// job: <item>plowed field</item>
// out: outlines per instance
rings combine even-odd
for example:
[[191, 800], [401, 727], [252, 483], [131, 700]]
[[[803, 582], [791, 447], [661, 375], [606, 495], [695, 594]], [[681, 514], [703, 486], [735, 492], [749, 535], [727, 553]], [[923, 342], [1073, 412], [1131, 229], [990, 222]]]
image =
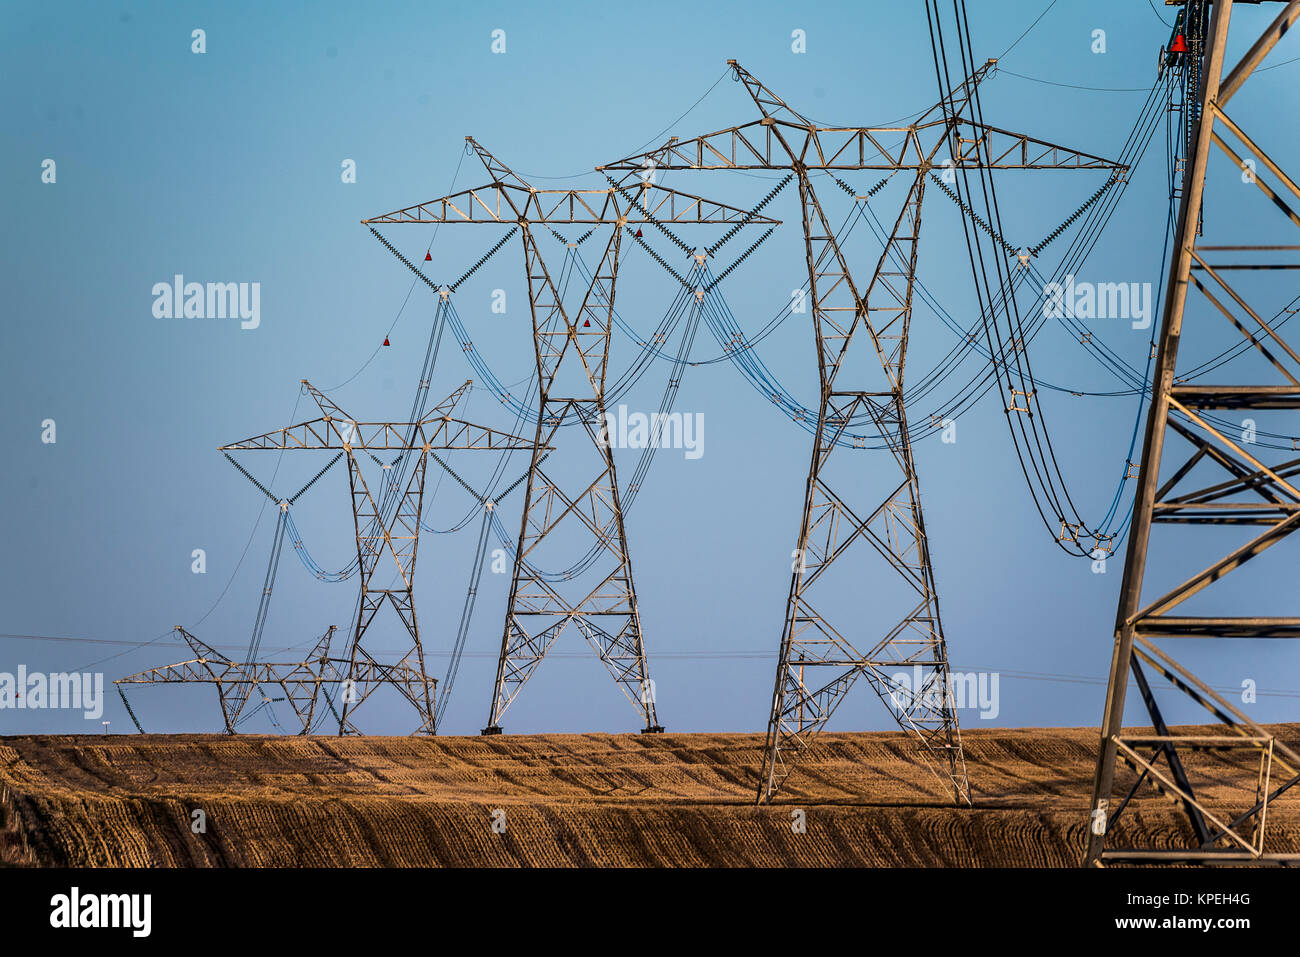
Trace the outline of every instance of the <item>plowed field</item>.
[[[920, 865], [1074, 866], [1082, 846], [1097, 737], [1095, 729], [992, 729], [963, 733], [975, 807], [953, 808], [938, 781], [914, 755], [912, 741], [898, 733], [828, 734], [801, 763], [774, 806], [753, 804], [763, 737], [749, 734], [565, 735], [420, 738], [312, 738], [142, 735], [103, 737], [31, 736], [0, 738], [0, 862], [45, 865], [178, 866], [631, 865], [635, 866]], [[1185, 832], [1180, 813], [1167, 799], [1143, 789], [1117, 838], [1180, 847]], [[1275, 802], [1269, 814], [1269, 850], [1300, 852], [1300, 798]], [[1212, 773], [1199, 784], [1208, 795], [1224, 788]], [[1276, 729], [1294, 748], [1300, 725]], [[191, 830], [195, 810], [204, 811], [206, 833]], [[803, 834], [792, 827], [795, 809], [807, 815]]]

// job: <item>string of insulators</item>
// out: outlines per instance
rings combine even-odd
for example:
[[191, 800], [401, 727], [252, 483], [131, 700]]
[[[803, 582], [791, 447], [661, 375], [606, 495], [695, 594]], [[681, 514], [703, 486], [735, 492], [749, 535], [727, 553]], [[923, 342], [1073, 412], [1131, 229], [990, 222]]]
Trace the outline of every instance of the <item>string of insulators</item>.
[[937, 176], [931, 172], [930, 177], [933, 182], [981, 228], [997, 242], [1009, 256], [1018, 256], [1019, 250], [1012, 246], [987, 223]]
[[299, 497], [300, 497], [307, 491], [343, 456], [344, 452], [340, 452], [292, 497], [287, 500], [290, 505], [294, 504]]
[[579, 246], [589, 238], [595, 232], [594, 228], [590, 229], [581, 235], [574, 243], [570, 244], [566, 238], [547, 223], [547, 228], [555, 238], [565, 246], [571, 245], [575, 247]]
[[141, 735], [145, 733], [143, 729], [120, 686], [116, 688], [128, 714], [131, 718], [137, 729]]
[[279, 500], [266, 488], [244, 468], [228, 453], [223, 453], [228, 461], [254, 485], [259, 490], [273, 502], [279, 505]]
[[705, 288], [705, 293], [709, 292], [737, 267], [751, 254], [773, 233], [775, 228], [770, 228], [729, 266], [712, 280]]
[[395, 256], [414, 273], [427, 285], [436, 292], [440, 291], [440, 287], [426, 276], [397, 250], [376, 230], [370, 226], [370, 232]]
[[480, 502], [484, 501], [483, 496], [471, 486], [440, 457], [435, 452], [429, 451], [430, 456], [435, 459], [444, 470], [449, 474], [476, 500]]
[[707, 253], [711, 256], [742, 229], [755, 216], [774, 199], [777, 194], [792, 180], [794, 174], [787, 174], [755, 207], [745, 214], [739, 222], [735, 225], [714, 244], [706, 249]]
[[[429, 455], [456, 480], [473, 498], [483, 504], [487, 504], [488, 500], [473, 488], [440, 457], [430, 450]], [[511, 485], [495, 496], [494, 501], [499, 503], [503, 500], [529, 476], [531, 470], [522, 473]], [[539, 467], [550, 455], [549, 450], [538, 460], [535, 467]]]
[[640, 202], [629, 194], [624, 187], [620, 185], [609, 175], [605, 174], [608, 181], [632, 206], [641, 212], [645, 219], [655, 226], [676, 245], [689, 256], [694, 255], [694, 250], [683, 241], [676, 236], [644, 207]]
[[641, 246], [650, 256], [685, 287], [690, 292], [694, 293], [695, 289], [672, 267], [661, 257], [638, 235], [628, 227], [628, 232], [635, 242]]
[[[853, 188], [832, 174], [829, 174], [836, 185], [852, 198], [858, 200], [858, 195]], [[887, 184], [892, 175], [884, 177], [870, 189], [865, 195], [868, 199], [873, 196]]]
[[[528, 477], [530, 471], [525, 471], [509, 486], [496, 496], [496, 501], [499, 502], [504, 499]], [[552, 453], [548, 450], [542, 457], [538, 459], [535, 467], [539, 467], [549, 456]]]
[[503, 247], [512, 236], [517, 227], [512, 227], [499, 241], [466, 272], [446, 288], [453, 293], [460, 284], [464, 282], [486, 263], [489, 259]]
[[1040, 251], [1061, 234], [1080, 216], [1092, 205], [1097, 201], [1118, 181], [1118, 177], [1112, 176], [1084, 203], [1055, 230], [1037, 245], [1029, 249], [1032, 255], [1037, 256]]

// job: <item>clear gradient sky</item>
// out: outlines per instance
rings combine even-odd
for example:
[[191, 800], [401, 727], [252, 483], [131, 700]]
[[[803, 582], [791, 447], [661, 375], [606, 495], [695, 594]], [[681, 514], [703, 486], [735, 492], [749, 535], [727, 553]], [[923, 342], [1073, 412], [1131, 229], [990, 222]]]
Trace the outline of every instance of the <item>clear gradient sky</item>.
[[[0, 670], [104, 671], [106, 681], [189, 655], [167, 632], [178, 623], [236, 656], [249, 639], [273, 531], [274, 511], [215, 448], [311, 416], [297, 383], [307, 377], [359, 419], [403, 419], [423, 358], [433, 299], [358, 221], [488, 180], [462, 146], [469, 133], [538, 186], [604, 185], [592, 167], [662, 142], [756, 119], [746, 92], [723, 73], [733, 57], [799, 110], [824, 124], [886, 124], [938, 98], [921, 3], [287, 3], [7, 3], [0, 9], [4, 123], [0, 161], [10, 225], [3, 233], [3, 550], [0, 566]], [[661, 720], [672, 731], [753, 731], [765, 727], [811, 441], [724, 362], [688, 369], [676, 408], [705, 415], [704, 455], [661, 452], [626, 523]], [[926, 439], [915, 450], [953, 668], [1001, 673], [998, 717], [961, 713], [964, 725], [1097, 725], [1101, 715], [1121, 558], [1102, 575], [1058, 550], [1032, 508], [995, 395], [960, 419], [956, 444]], [[1172, 11], [1137, 0], [1057, 4], [1020, 40], [1047, 0], [971, 4], [976, 55], [1002, 58], [982, 97], [987, 122], [1110, 157], [1121, 148], [1151, 83]], [[574, 633], [508, 713], [507, 731], [634, 731], [637, 716]], [[1124, 468], [1136, 399], [1053, 396], [1047, 400], [1065, 474], [1084, 513], [1104, 513]], [[1093, 281], [1158, 282], [1168, 186], [1161, 132], [1083, 273]], [[484, 266], [456, 299], [476, 345], [506, 384], [528, 379], [532, 358], [517, 244]], [[786, 222], [722, 287], [742, 327], [756, 331], [804, 279], [797, 202], [789, 190], [768, 211]], [[417, 600], [433, 673], [442, 676], [469, 578], [477, 521], [456, 535], [424, 536]], [[321, 584], [286, 554], [263, 642], [267, 652], [302, 645], [351, 614], [355, 584]], [[510, 576], [486, 574], [445, 732], [474, 733], [485, 723]], [[1249, 713], [1260, 720], [1294, 719], [1296, 651], [1279, 645], [1234, 656], [1192, 648], [1184, 658], [1218, 686], [1255, 678], [1263, 694]], [[918, 274], [936, 299], [964, 324], [975, 312], [960, 222], [937, 194], [928, 198]], [[1095, 176], [1055, 173], [1006, 181], [1002, 220], [1018, 244], [1040, 240], [1101, 184]], [[193, 281], [260, 282], [261, 325], [155, 318], [151, 288], [179, 273]], [[344, 473], [337, 469], [294, 508], [306, 544], [325, 567], [345, 566], [354, 547]], [[131, 699], [148, 731], [218, 730], [218, 711], [208, 689], [140, 689]], [[1082, 391], [1114, 390], [1117, 382], [1059, 327], [1033, 343], [1036, 372]], [[808, 318], [793, 316], [759, 352], [806, 405], [815, 404], [815, 356]], [[463, 228], [390, 234], [416, 260], [433, 239], [431, 276], [455, 277], [501, 235]], [[1261, 120], [1265, 93], [1294, 108], [1300, 63], [1263, 74], [1241, 105], [1276, 156], [1295, 155], [1296, 124]], [[618, 310], [637, 329], [654, 325], [674, 293], [669, 277], [632, 264]], [[1295, 593], [1294, 554], [1261, 560], [1258, 577], [1224, 592], [1230, 615]], [[749, 207], [780, 177], [718, 174], [673, 184]], [[325, 460], [268, 454], [244, 462], [279, 495], [297, 489]], [[0, 733], [99, 731], [78, 712], [0, 712]], [[910, 365], [920, 375], [953, 345], [954, 333], [918, 304]], [[889, 720], [863, 684], [833, 727], [884, 728]], [[474, 504], [448, 480], [427, 504], [431, 525], [457, 523]], [[1148, 337], [1113, 319], [1098, 334], [1132, 364], [1144, 363]], [[446, 394], [474, 373], [453, 342], [440, 359], [432, 391]], [[467, 405], [468, 416], [507, 429], [515, 423], [481, 387]], [[652, 369], [626, 401], [655, 409], [666, 372]], [[402, 733], [409, 713], [365, 713], [368, 731]], [[104, 716], [116, 734], [131, 726], [114, 694]], [[614, 370], [630, 364], [636, 344], [614, 336]], [[384, 616], [376, 647], [396, 647], [399, 624]], [[489, 311], [492, 289], [507, 289], [511, 305], [504, 317]], [[1269, 62], [1300, 56], [1300, 39], [1285, 38]], [[519, 493], [503, 507], [506, 528], [519, 528]], [[720, 346], [701, 332], [696, 358], [717, 356]], [[872, 602], [873, 579], [864, 575], [852, 600]], [[206, 550], [206, 574], [191, 573], [193, 549]], [[206, 31], [206, 53], [191, 53], [193, 29]], [[43, 420], [57, 422], [57, 442], [41, 442]], [[1256, 23], [1268, 13], [1245, 7], [1233, 19]], [[41, 182], [44, 159], [56, 160], [56, 183]], [[356, 183], [341, 182], [341, 163], [355, 160]], [[792, 31], [805, 31], [806, 53], [792, 53]], [[495, 29], [505, 30], [506, 53], [491, 52]], [[1106, 31], [1106, 52], [1093, 53], [1095, 29]], [[1171, 697], [1172, 720], [1195, 718]]]

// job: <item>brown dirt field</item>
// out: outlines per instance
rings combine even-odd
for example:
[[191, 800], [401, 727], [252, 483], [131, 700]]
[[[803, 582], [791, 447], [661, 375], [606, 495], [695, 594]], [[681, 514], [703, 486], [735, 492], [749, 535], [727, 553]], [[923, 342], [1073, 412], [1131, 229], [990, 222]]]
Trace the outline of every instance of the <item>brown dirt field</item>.
[[[935, 778], [914, 758], [912, 741], [900, 733], [826, 734], [804, 759], [775, 806], [752, 805], [763, 737], [751, 734], [576, 735], [416, 738], [310, 738], [206, 735], [0, 737], [0, 863], [80, 866], [781, 866], [1075, 866], [1080, 858], [1097, 739], [1095, 729], [989, 729], [963, 732], [975, 807], [953, 808]], [[1182, 847], [1186, 828], [1174, 804], [1144, 788], [1129, 813], [1119, 842]], [[1273, 803], [1269, 819], [1269, 850], [1300, 852], [1300, 796]], [[1208, 794], [1224, 790], [1221, 770], [1194, 782]], [[207, 834], [191, 834], [190, 813], [198, 807], [206, 812]], [[796, 807], [806, 811], [806, 834], [793, 833], [790, 816]], [[1300, 725], [1286, 725], [1275, 731], [1295, 747]], [[491, 827], [493, 810], [505, 810], [506, 830], [498, 835]]]

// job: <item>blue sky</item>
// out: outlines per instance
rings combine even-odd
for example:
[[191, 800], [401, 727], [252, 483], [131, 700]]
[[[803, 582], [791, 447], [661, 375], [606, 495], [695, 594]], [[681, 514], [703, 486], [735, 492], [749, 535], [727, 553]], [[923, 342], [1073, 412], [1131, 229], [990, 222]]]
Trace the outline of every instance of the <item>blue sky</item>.
[[[434, 306], [428, 291], [374, 240], [358, 220], [488, 180], [463, 143], [469, 133], [538, 187], [604, 186], [592, 168], [677, 135], [690, 136], [758, 118], [744, 90], [723, 74], [734, 57], [796, 108], [823, 124], [887, 124], [938, 98], [920, 4], [664, 3], [649, 8], [612, 4], [7, 3], [0, 47], [9, 70], [0, 156], [11, 223], [4, 236], [4, 448], [5, 549], [0, 568], [0, 669], [102, 670], [108, 680], [188, 656], [166, 632], [179, 623], [234, 654], [249, 642], [275, 514], [215, 448], [311, 416], [297, 383], [307, 377], [358, 419], [403, 419], [418, 377]], [[705, 455], [660, 454], [626, 523], [661, 720], [671, 730], [758, 730], [765, 727], [811, 438], [762, 399], [728, 362], [689, 368], [676, 407], [706, 419]], [[1058, 551], [1033, 510], [994, 396], [961, 417], [956, 444], [921, 441], [915, 451], [953, 668], [1002, 674], [999, 717], [969, 725], [1096, 725], [1101, 712], [1121, 560], [1102, 574]], [[988, 122], [1109, 157], [1121, 148], [1151, 83], [1170, 12], [1141, 2], [1057, 3], [1022, 40], [1044, 2], [972, 5], [975, 55], [1002, 58], [982, 97]], [[509, 714], [508, 731], [632, 731], [636, 717], [586, 647], [573, 636], [542, 666]], [[1123, 471], [1136, 400], [1066, 395], [1046, 399], [1063, 470], [1084, 513], [1104, 514]], [[528, 379], [531, 347], [518, 243], [491, 260], [457, 295], [457, 308], [480, 352], [505, 384]], [[1083, 272], [1094, 281], [1158, 282], [1168, 191], [1161, 133]], [[785, 223], [722, 287], [741, 326], [756, 331], [804, 280], [797, 203], [789, 190], [768, 211]], [[477, 521], [456, 535], [424, 536], [417, 601], [432, 672], [442, 675], [469, 579]], [[302, 645], [351, 614], [355, 582], [323, 585], [286, 554], [263, 641], [267, 651]], [[474, 733], [485, 721], [510, 576], [485, 574], [446, 732]], [[1019, 174], [1002, 186], [1003, 223], [1017, 243], [1041, 240], [1101, 184], [1092, 173]], [[917, 275], [949, 313], [969, 323], [975, 303], [959, 221], [940, 195], [928, 196]], [[193, 281], [260, 282], [261, 325], [155, 318], [151, 288], [179, 273]], [[325, 567], [342, 567], [353, 547], [344, 474], [337, 469], [294, 508], [306, 544]], [[1300, 693], [1286, 676], [1291, 650], [1218, 648], [1184, 655], [1214, 683]], [[455, 277], [491, 247], [500, 231], [464, 227], [387, 233], [414, 260], [432, 243], [431, 276]], [[217, 707], [205, 689], [143, 689], [131, 699], [147, 730], [217, 730]], [[1117, 388], [1079, 343], [1055, 328], [1033, 344], [1036, 372], [1085, 392]], [[796, 315], [765, 340], [761, 356], [808, 405], [816, 392], [812, 329]], [[637, 330], [655, 325], [673, 296], [672, 280], [646, 261], [629, 263], [618, 311]], [[1239, 107], [1279, 157], [1296, 147], [1296, 130], [1264, 122], [1267, 95], [1293, 98], [1299, 64], [1263, 74]], [[669, 183], [747, 208], [780, 176], [712, 174]], [[911, 368], [921, 375], [953, 345], [953, 335], [926, 306], [913, 314]], [[1243, 614], [1256, 595], [1287, 596], [1294, 568], [1280, 557], [1225, 595], [1227, 613]], [[279, 495], [297, 489], [325, 460], [269, 454], [245, 463]], [[0, 731], [96, 731], [75, 712], [1, 712]], [[427, 505], [431, 525], [453, 526], [473, 504], [448, 480]], [[889, 720], [863, 685], [835, 727], [884, 728]], [[1147, 337], [1114, 320], [1098, 334], [1134, 365], [1146, 360]], [[455, 343], [441, 357], [432, 389], [445, 395], [474, 373]], [[465, 408], [468, 417], [508, 429], [515, 423], [481, 386]], [[627, 398], [630, 406], [656, 408], [667, 369], [653, 368]], [[1262, 695], [1250, 714], [1264, 721], [1289, 717], [1289, 697]], [[401, 733], [410, 717], [395, 707], [369, 718], [369, 730]], [[879, 580], [865, 573], [849, 585], [845, 603], [870, 602]], [[614, 337], [613, 370], [631, 363], [636, 343]], [[1257, 207], [1225, 205], [1223, 214], [1250, 230]], [[384, 617], [375, 646], [397, 646], [397, 619]], [[506, 528], [518, 529], [519, 494], [502, 507]], [[122, 732], [130, 723], [115, 699], [104, 715]], [[1270, 63], [1300, 55], [1300, 41], [1288, 38]], [[696, 358], [717, 356], [720, 346], [702, 333]], [[496, 288], [512, 302], [504, 317], [489, 309]], [[206, 550], [206, 574], [191, 573], [192, 549]], [[206, 53], [191, 53], [192, 30], [206, 31]], [[57, 182], [41, 182], [43, 159], [56, 160]], [[57, 422], [57, 442], [41, 443], [43, 420]], [[1233, 18], [1262, 25], [1265, 13], [1243, 8]], [[492, 31], [505, 30], [506, 53], [492, 53]], [[464, 461], [465, 475], [485, 476], [491, 465]], [[356, 183], [340, 181], [345, 159], [356, 162]], [[806, 53], [791, 52], [794, 30], [805, 32]], [[1096, 29], [1105, 30], [1106, 52], [1092, 52]]]

